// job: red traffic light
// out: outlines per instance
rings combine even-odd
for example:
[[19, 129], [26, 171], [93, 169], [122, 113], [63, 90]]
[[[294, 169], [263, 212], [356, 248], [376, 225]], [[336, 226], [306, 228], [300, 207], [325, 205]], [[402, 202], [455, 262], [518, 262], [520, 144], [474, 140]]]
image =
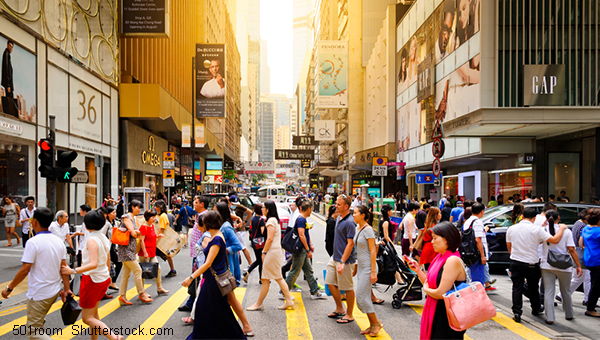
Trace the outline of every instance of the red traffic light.
[[47, 151], [51, 150], [52, 146], [49, 142], [48, 140], [43, 140], [45, 139], [38, 141], [38, 145], [42, 150]]

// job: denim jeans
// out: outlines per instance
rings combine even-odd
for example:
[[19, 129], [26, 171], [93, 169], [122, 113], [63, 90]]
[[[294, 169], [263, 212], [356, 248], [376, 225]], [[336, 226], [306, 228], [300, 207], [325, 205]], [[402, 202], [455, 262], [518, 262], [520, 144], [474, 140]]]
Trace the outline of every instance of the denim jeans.
[[303, 249], [300, 254], [292, 256], [292, 266], [290, 271], [287, 275], [286, 282], [290, 290], [293, 287], [299, 275], [301, 270], [303, 271], [310, 288], [310, 293], [315, 294], [319, 291], [319, 287], [313, 273], [313, 269], [305, 249]]

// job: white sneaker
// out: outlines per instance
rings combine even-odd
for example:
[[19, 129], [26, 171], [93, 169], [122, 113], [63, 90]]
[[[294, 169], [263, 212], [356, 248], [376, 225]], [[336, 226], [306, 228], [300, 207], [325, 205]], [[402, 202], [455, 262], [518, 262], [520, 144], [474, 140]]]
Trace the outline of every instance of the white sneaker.
[[295, 288], [290, 289], [290, 292], [302, 292], [302, 289], [300, 288], [293, 287]]
[[[279, 300], [285, 300], [285, 297], [282, 292], [279, 292], [277, 296]], [[295, 299], [293, 296], [292, 299], [293, 300], [295, 301]]]
[[321, 292], [317, 292], [316, 294], [311, 294], [310, 299], [311, 297], [311, 300], [323, 299], [327, 299], [327, 295]]

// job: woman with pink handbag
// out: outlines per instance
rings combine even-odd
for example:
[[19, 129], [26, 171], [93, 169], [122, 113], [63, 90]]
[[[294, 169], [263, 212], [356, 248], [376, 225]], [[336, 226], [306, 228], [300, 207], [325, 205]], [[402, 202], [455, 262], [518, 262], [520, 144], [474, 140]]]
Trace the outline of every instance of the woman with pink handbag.
[[417, 262], [405, 256], [409, 267], [417, 273], [427, 297], [422, 316], [420, 338], [421, 340], [438, 339], [464, 339], [464, 331], [456, 331], [450, 327], [443, 296], [456, 285], [466, 281], [466, 274], [459, 255], [457, 251], [461, 243], [461, 237], [457, 229], [449, 222], [443, 222], [434, 226], [431, 231], [433, 249], [438, 254], [433, 260], [426, 275], [420, 268]]

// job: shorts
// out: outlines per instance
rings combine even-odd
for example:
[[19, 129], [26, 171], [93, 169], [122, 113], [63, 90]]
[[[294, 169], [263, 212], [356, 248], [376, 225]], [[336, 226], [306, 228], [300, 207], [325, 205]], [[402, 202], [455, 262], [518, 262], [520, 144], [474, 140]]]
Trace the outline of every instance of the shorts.
[[108, 288], [111, 283], [111, 279], [109, 278], [103, 282], [97, 283], [93, 282], [89, 275], [82, 275], [80, 285], [80, 289], [79, 304], [81, 308], [91, 309], [96, 307], [97, 303], [104, 297]]
[[242, 246], [242, 251], [246, 249], [246, 242], [245, 240], [247, 236], [247, 231], [238, 231], [237, 230], [236, 235], [240, 242]]
[[353, 290], [353, 281], [352, 272], [355, 264], [345, 264], [343, 272], [340, 275], [337, 271], [337, 267], [340, 262], [335, 261], [331, 257], [327, 265], [326, 274], [326, 278], [325, 283], [328, 285], [333, 285], [338, 287], [338, 289], [346, 291], [349, 290]]
[[161, 258], [163, 261], [167, 261], [168, 259], [168, 258], [160, 249], [156, 248], [156, 256]]

